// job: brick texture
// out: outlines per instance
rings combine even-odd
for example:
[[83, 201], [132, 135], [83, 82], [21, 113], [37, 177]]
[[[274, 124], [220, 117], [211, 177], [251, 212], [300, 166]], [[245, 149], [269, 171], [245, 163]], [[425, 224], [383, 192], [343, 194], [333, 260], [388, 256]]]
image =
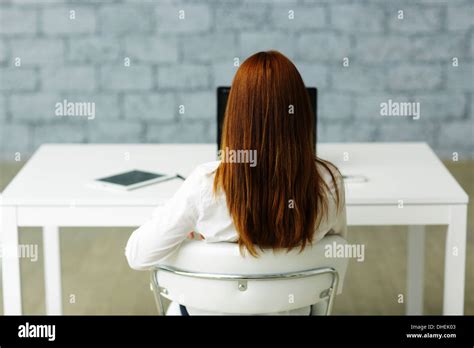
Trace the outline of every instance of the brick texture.
[[95, 12], [92, 8], [73, 6], [69, 7], [61, 7], [47, 8], [43, 10], [43, 32], [47, 34], [90, 34], [96, 32], [96, 17]]
[[[472, 1], [418, 0], [395, 2], [367, 0], [316, 1], [312, 0], [245, 0], [237, 1], [195, 0], [120, 1], [98, 0], [81, 2], [71, 1], [7, 0], [0, 2], [0, 157], [12, 159], [15, 151], [30, 156], [42, 142], [215, 142], [216, 86], [230, 85], [237, 69], [233, 60], [241, 62], [257, 51], [276, 49], [288, 56], [295, 63], [307, 85], [318, 87], [318, 141], [427, 141], [441, 157], [448, 157], [458, 151], [461, 158], [474, 158], [473, 124], [474, 102], [474, 34]], [[55, 117], [54, 106], [65, 99], [72, 102], [94, 102], [96, 109], [95, 120], [70, 117]], [[421, 119], [380, 117], [380, 103], [389, 101], [420, 103]], [[349, 66], [343, 66], [344, 58], [348, 58]], [[179, 113], [180, 104], [186, 111]], [[397, 18], [403, 10], [403, 19]]]

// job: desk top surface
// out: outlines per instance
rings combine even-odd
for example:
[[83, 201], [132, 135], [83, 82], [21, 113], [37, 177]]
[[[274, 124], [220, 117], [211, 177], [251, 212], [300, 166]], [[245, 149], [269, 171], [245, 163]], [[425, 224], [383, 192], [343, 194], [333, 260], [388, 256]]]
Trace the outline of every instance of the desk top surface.
[[[105, 190], [86, 186], [95, 179], [135, 169], [187, 176], [198, 164], [216, 160], [216, 146], [211, 144], [43, 144], [2, 193], [3, 205], [35, 206], [155, 206], [168, 200], [181, 184], [182, 180], [176, 179], [126, 192]], [[398, 204], [400, 199], [405, 204], [464, 204], [468, 202], [468, 196], [426, 143], [325, 143], [318, 145], [318, 155], [336, 164], [344, 175], [363, 175], [369, 179], [365, 183], [346, 183], [346, 205]]]

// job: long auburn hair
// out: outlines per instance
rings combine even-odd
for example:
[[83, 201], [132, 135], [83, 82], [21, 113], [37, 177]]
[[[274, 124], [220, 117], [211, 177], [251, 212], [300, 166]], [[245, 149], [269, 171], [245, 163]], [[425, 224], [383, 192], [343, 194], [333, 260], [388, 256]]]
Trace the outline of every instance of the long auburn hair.
[[241, 249], [245, 248], [254, 256], [258, 256], [257, 249], [271, 248], [276, 249], [285, 248], [289, 250], [299, 246], [303, 250], [307, 244], [312, 242], [314, 233], [328, 213], [328, 204], [330, 188], [323, 178], [318, 163], [330, 173], [335, 187], [335, 200], [338, 208], [340, 199], [338, 184], [334, 174], [339, 172], [334, 165], [316, 157], [313, 127], [315, 118], [304, 83], [297, 69], [289, 59], [277, 51], [258, 52], [247, 59], [239, 68], [233, 80], [225, 112], [221, 149], [228, 151], [257, 151], [257, 166], [252, 166], [247, 163], [232, 163], [222, 160], [216, 172], [214, 183], [215, 195], [221, 189], [225, 192], [227, 206], [239, 236], [238, 242]]

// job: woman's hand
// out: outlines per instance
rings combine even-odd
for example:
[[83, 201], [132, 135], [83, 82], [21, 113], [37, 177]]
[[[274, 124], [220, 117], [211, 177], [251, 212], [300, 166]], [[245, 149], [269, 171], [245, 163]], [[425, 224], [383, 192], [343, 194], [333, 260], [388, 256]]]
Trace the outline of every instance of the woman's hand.
[[196, 233], [193, 231], [191, 232], [189, 232], [187, 236], [188, 239], [196, 239], [195, 236], [197, 236], [199, 240], [204, 240], [205, 238], [202, 234]]

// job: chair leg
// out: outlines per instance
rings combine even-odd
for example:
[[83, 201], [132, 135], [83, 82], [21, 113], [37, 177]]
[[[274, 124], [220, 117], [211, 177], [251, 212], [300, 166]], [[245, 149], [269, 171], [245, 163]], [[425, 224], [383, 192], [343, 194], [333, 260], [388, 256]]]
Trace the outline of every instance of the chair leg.
[[156, 305], [158, 310], [158, 315], [162, 316], [166, 315], [164, 308], [162, 297], [160, 293], [160, 289], [157, 277], [156, 272], [151, 272], [151, 284], [155, 300]]
[[328, 299], [321, 301], [311, 306], [311, 316], [315, 316], [322, 315], [320, 316], [327, 315], [327, 312], [329, 303], [329, 299]]
[[179, 305], [177, 302], [172, 301], [169, 305], [168, 307], [165, 315], [168, 316], [182, 316]]

